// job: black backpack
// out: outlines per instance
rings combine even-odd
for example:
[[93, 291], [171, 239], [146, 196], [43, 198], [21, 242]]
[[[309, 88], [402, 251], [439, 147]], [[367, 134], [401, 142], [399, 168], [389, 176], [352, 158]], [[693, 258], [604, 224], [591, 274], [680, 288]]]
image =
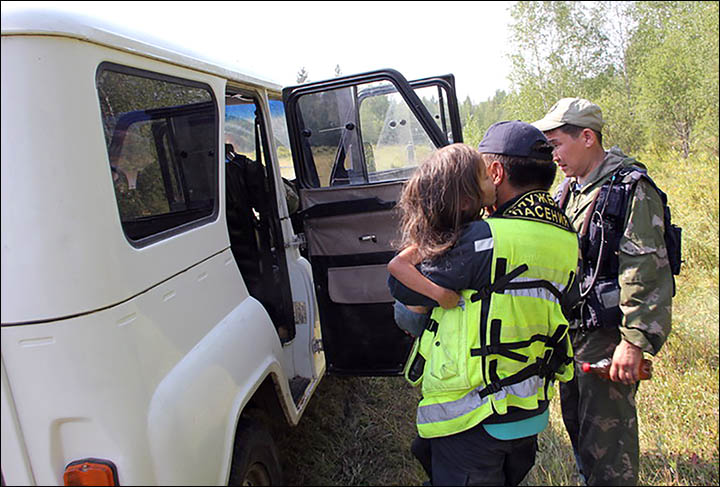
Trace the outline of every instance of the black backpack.
[[[681, 243], [682, 229], [672, 222], [667, 196], [648, 175], [646, 170], [635, 166], [627, 166], [617, 170], [608, 181], [604, 183], [591, 205], [591, 209], [587, 214], [580, 232], [581, 245], [592, 245], [587, 241], [592, 239], [593, 235], [588, 239], [586, 234], [593, 212], [598, 208], [602, 214], [609, 208], [618, 207], [620, 221], [624, 221], [625, 215], [635, 188], [640, 179], [645, 179], [659, 194], [663, 206], [664, 238], [670, 267], [673, 278], [673, 296], [675, 289], [674, 276], [680, 273], [682, 262], [682, 254]], [[559, 189], [558, 206], [563, 208], [566, 201], [569, 189], [569, 179], [565, 179]], [[623, 229], [619, 229], [606, 239], [613, 253], [617, 249]], [[588, 233], [593, 234], [592, 228]]]

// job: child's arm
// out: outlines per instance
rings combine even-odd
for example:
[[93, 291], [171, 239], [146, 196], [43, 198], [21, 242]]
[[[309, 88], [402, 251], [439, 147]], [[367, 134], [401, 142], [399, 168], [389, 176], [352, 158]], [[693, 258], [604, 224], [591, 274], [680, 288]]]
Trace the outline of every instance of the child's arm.
[[404, 249], [388, 263], [388, 270], [394, 277], [408, 288], [414, 291], [430, 298], [438, 302], [440, 306], [446, 309], [451, 309], [457, 306], [460, 298], [459, 294], [449, 289], [440, 286], [436, 284], [419, 272], [415, 266], [421, 260], [415, 246], [411, 246]]

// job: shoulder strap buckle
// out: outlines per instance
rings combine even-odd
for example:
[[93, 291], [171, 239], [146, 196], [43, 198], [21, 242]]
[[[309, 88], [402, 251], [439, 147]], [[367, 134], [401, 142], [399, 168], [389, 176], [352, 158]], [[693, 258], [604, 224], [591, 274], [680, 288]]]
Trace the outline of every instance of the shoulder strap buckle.
[[428, 318], [427, 322], [425, 324], [425, 328], [432, 333], [434, 333], [437, 331], [438, 327], [439, 326], [437, 321], [431, 318]]
[[474, 293], [471, 297], [472, 302], [488, 298], [493, 292], [503, 292], [507, 288], [511, 281], [520, 275], [528, 269], [527, 264], [523, 264], [512, 270], [512, 271], [497, 278], [495, 282], [488, 286], [486, 286]]
[[484, 397], [498, 392], [502, 389], [502, 385], [498, 382], [491, 382], [484, 388], [480, 391], [477, 393], [481, 396], [479, 397]]

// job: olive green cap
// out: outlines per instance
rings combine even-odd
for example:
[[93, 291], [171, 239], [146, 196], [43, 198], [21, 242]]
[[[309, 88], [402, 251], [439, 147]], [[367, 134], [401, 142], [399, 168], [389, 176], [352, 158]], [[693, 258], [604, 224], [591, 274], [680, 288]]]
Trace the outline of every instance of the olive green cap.
[[563, 125], [568, 124], [591, 129], [601, 133], [604, 123], [602, 112], [599, 106], [585, 99], [579, 98], [563, 98], [556, 103], [548, 112], [545, 117], [532, 123], [535, 127], [544, 132], [553, 130]]

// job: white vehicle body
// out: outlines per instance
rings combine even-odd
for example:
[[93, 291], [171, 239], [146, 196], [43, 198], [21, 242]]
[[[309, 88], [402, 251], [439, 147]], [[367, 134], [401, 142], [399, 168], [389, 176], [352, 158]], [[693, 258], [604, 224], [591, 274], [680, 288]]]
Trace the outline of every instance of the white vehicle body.
[[[270, 105], [280, 101], [282, 87], [172, 47], [107, 28], [68, 14], [28, 12], [2, 16], [2, 478], [7, 485], [61, 485], [67, 464], [80, 459], [101, 458], [115, 463], [120, 485], [225, 484], [229, 481], [238, 423], [251, 406], [266, 410], [273, 401], [285, 422], [296, 425], [327, 367], [322, 345], [318, 301], [311, 263], [301, 252], [302, 237], [293, 228], [286, 199]], [[215, 113], [212, 151], [215, 194], [205, 216], [145, 237], [129, 238], [113, 185], [111, 140], [102, 126], [108, 119], [98, 87], [105, 69], [127, 76], [151, 72], [157, 82], [182, 83], [210, 97], [209, 113]], [[227, 134], [226, 102], [235, 92], [250, 100], [258, 111], [256, 131], [263, 133], [263, 153], [275, 200], [272, 206], [276, 221], [275, 251], [292, 304], [290, 323], [274, 323], [264, 303], [252, 296], [234, 257], [228, 233], [223, 132]], [[300, 194], [307, 207], [309, 191]]]

